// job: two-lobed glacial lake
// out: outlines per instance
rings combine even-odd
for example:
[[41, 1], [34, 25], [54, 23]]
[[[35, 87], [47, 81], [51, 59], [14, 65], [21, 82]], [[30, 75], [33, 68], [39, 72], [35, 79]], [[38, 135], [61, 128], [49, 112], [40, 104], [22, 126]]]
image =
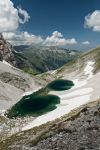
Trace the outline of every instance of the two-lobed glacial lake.
[[28, 115], [30, 115], [35, 116], [33, 117], [39, 116], [53, 110], [57, 108], [57, 104], [60, 104], [60, 98], [58, 96], [49, 94], [50, 91], [62, 91], [71, 89], [74, 85], [72, 81], [68, 80], [58, 79], [59, 80], [55, 80], [47, 85], [45, 88], [40, 89], [40, 90], [29, 95], [25, 96], [9, 110], [8, 111], [6, 114], [9, 118], [24, 117]]

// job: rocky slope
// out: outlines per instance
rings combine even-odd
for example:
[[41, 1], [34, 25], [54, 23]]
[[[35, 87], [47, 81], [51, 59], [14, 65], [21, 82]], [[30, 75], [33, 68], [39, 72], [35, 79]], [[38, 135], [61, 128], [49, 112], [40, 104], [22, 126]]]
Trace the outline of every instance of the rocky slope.
[[100, 148], [100, 100], [98, 100], [98, 101], [90, 103], [79, 108], [66, 115], [60, 119], [58, 119], [55, 121], [27, 131], [21, 132], [17, 134], [12, 136], [4, 141], [0, 143], [0, 150], [26, 150], [30, 149], [31, 150], [57, 150], [61, 149], [64, 150], [90, 150], [99, 150]]
[[[22, 94], [28, 91], [33, 91], [37, 89], [40, 85], [39, 81], [38, 83], [38, 78], [33, 77], [28, 74], [26, 74], [22, 71], [18, 69], [8, 65], [2, 62], [0, 62], [0, 108], [4, 109], [7, 108], [18, 101], [22, 96]], [[40, 79], [40, 81], [42, 85], [42, 81]]]

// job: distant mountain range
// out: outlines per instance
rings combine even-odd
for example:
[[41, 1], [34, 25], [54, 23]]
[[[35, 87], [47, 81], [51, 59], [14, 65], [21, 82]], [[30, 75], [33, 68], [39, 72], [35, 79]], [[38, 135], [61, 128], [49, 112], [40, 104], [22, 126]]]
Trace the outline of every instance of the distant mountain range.
[[0, 60], [2, 61], [6, 61], [12, 65], [13, 66], [25, 71], [26, 72], [34, 75], [37, 74], [43, 73], [50, 70], [54, 70], [62, 66], [71, 60], [76, 59], [81, 52], [80, 52], [76, 50], [70, 50], [53, 46], [43, 47], [36, 46], [38, 47], [32, 46], [23, 45], [21, 46], [14, 46], [14, 47], [8, 42], [3, 38], [2, 34], [0, 34]]
[[81, 52], [80, 52], [76, 50], [69, 50], [52, 46], [48, 47], [42, 47], [26, 46], [15, 46], [14, 49], [13, 53], [17, 61], [18, 68], [19, 68], [25, 71], [26, 72], [33, 74], [37, 74], [42, 73], [47, 71], [56, 69], [62, 66], [68, 62], [73, 59], [76, 59]]

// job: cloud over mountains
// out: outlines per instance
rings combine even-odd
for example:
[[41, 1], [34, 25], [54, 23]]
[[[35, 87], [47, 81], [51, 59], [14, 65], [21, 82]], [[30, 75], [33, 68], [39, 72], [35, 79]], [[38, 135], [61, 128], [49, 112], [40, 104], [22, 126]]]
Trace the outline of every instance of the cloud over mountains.
[[16, 8], [11, 0], [2, 0], [4, 1], [0, 1], [0, 32], [2, 32], [5, 38], [13, 44], [16, 45], [24, 45], [37, 44], [53, 46], [65, 46], [67, 45], [76, 44], [77, 42], [75, 38], [69, 39], [65, 39], [62, 34], [63, 33], [57, 32], [59, 31], [54, 31], [51, 36], [47, 36], [46, 38], [42, 38], [41, 36], [37, 36], [32, 34], [30, 34], [27, 32], [26, 31], [20, 32], [18, 30], [20, 26], [20, 24], [24, 24], [29, 21], [30, 17], [27, 11], [22, 9], [21, 7]]
[[90, 28], [92, 28], [93, 32], [94, 31], [100, 32], [100, 10], [96, 10], [90, 14], [88, 14], [85, 18], [85, 27]]
[[55, 46], [53, 45], [59, 46], [63, 46], [68, 45], [77, 44], [77, 42], [75, 38], [69, 39], [65, 39], [63, 36], [63, 34], [57, 31], [54, 31], [51, 36], [49, 36], [45, 39], [44, 44], [48, 46]]

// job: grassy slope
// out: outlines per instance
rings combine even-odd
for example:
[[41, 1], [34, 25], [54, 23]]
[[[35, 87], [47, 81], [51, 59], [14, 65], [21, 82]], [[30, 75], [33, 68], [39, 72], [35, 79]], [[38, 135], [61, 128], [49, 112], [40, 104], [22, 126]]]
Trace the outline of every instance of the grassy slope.
[[85, 53], [84, 54], [82, 57], [84, 58], [91, 59], [94, 61], [95, 61], [95, 68], [94, 66], [95, 70], [94, 68], [94, 73], [96, 73], [100, 71], [100, 47], [98, 47]]
[[35, 74], [37, 74], [45, 72], [49, 70], [52, 70], [57, 69], [57, 68], [62, 66], [71, 60], [75, 58], [76, 58], [79, 53], [78, 51], [75, 51], [76, 54], [75, 55], [71, 55], [70, 56], [69, 51], [63, 49], [56, 51], [52, 49], [53, 50], [44, 50], [32, 48], [26, 48], [26, 49], [21, 52], [23, 53], [15, 53], [15, 57], [16, 57], [18, 63], [18, 67], [26, 72], [30, 73], [34, 75]]
[[96, 48], [92, 50], [90, 50], [84, 53], [81, 53], [80, 56], [79, 54], [77, 58], [72, 60], [58, 69], [57, 70], [56, 74], [59, 74], [57, 75], [62, 74], [63, 74], [65, 70], [66, 71], [69, 73], [72, 72], [76, 70], [82, 70], [84, 66], [84, 64], [88, 61], [94, 61], [95, 62], [94, 69], [94, 74], [100, 71], [100, 47], [99, 47], [97, 48]]

